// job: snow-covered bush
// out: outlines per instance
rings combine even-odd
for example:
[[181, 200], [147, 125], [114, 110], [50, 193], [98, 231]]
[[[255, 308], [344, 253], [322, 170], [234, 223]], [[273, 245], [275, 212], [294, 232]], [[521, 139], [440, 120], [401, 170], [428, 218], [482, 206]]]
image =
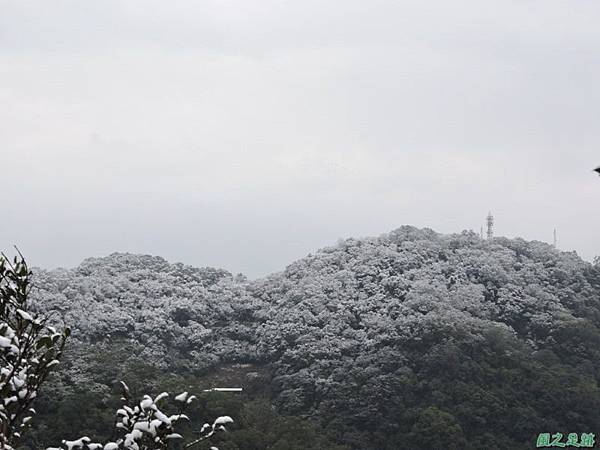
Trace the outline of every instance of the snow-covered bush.
[[0, 259], [0, 448], [10, 450], [15, 446], [24, 431], [29, 427], [35, 411], [31, 405], [51, 370], [58, 364], [66, 340], [70, 333], [68, 328], [60, 332], [46, 324], [46, 318], [38, 317], [28, 309], [28, 298], [31, 287], [31, 273], [22, 257], [14, 259], [12, 263], [3, 255]]
[[[184, 392], [175, 397], [175, 401], [181, 405], [177, 413], [168, 415], [160, 409], [159, 405], [168, 395], [165, 391], [154, 398], [146, 395], [137, 403], [132, 402], [129, 389], [125, 383], [121, 382], [123, 390], [123, 406], [116, 411], [117, 419], [116, 426], [119, 436], [116, 440], [102, 444], [93, 442], [88, 436], [70, 441], [64, 439], [60, 448], [48, 448], [47, 450], [155, 450], [169, 449], [172, 442], [182, 440], [183, 436], [175, 431], [176, 426], [179, 422], [190, 420], [184, 413], [185, 407], [197, 397]], [[220, 416], [211, 424], [205, 423], [200, 430], [200, 436], [192, 441], [182, 444], [183, 449], [190, 448], [209, 438], [219, 431], [225, 431], [225, 425], [234, 422], [230, 416]], [[218, 450], [215, 446], [210, 450]]]

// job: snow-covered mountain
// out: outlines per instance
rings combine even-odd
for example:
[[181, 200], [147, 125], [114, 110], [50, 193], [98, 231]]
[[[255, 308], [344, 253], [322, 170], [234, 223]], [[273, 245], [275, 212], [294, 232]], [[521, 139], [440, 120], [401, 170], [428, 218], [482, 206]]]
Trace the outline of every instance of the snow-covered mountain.
[[[40, 409], [42, 426], [35, 439], [64, 431], [58, 412], [67, 410], [66, 401], [84, 403], [89, 414], [74, 420], [90, 434], [105, 432], [89, 416], [102, 416], [117, 379], [150, 391], [167, 382], [177, 385], [212, 375], [250, 387], [246, 398], [268, 397], [281, 415], [309, 417], [332, 437], [330, 442], [358, 449], [434, 449], [531, 448], [539, 432], [590, 432], [600, 424], [600, 268], [582, 260], [574, 253], [561, 252], [544, 243], [502, 238], [483, 240], [469, 231], [450, 236], [406, 226], [376, 238], [348, 239], [288, 265], [283, 271], [252, 282], [223, 270], [171, 264], [159, 257], [125, 254], [89, 259], [73, 270], [35, 271], [35, 307], [74, 329], [61, 370], [47, 390]], [[241, 439], [229, 448], [254, 449]]]

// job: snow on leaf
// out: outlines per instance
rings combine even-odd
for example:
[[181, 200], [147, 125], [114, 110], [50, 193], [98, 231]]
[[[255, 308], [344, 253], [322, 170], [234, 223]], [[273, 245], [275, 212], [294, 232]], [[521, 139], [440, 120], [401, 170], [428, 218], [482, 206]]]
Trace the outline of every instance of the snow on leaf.
[[130, 391], [129, 388], [125, 382], [121, 381], [120, 382], [120, 383], [125, 393], [129, 394]]
[[175, 400], [181, 402], [185, 402], [188, 396], [188, 392], [183, 392], [175, 397]]
[[49, 363], [45, 366], [48, 368], [53, 366], [59, 364], [59, 360], [54, 359], [55, 360], [53, 360]]
[[216, 419], [213, 424], [213, 427], [219, 425], [223, 425], [227, 424], [232, 423], [234, 422], [232, 418], [229, 416], [221, 416]]
[[164, 438], [169, 439], [180, 439], [184, 438], [179, 434], [177, 433], [173, 433], [168, 435]]
[[165, 392], [163, 392], [157, 396], [154, 401], [156, 403], [158, 403], [160, 400], [169, 396], [169, 394]]
[[34, 320], [32, 316], [28, 313], [27, 312], [20, 309], [17, 309], [17, 314], [19, 314], [24, 320], [32, 322]]

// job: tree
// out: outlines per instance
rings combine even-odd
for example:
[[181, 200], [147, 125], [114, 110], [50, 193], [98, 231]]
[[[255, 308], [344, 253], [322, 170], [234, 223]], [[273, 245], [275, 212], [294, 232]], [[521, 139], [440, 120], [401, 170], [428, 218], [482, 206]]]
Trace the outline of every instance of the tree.
[[416, 448], [427, 448], [433, 450], [457, 450], [466, 448], [467, 443], [463, 434], [463, 430], [453, 415], [434, 406], [431, 406], [421, 411], [416, 422], [413, 426], [409, 436], [409, 442]]
[[29, 426], [35, 411], [31, 406], [39, 390], [51, 371], [58, 363], [66, 340], [70, 333], [67, 327], [59, 333], [55, 328], [46, 325], [46, 318], [38, 317], [28, 309], [28, 298], [31, 288], [31, 272], [22, 256], [14, 258], [12, 264], [3, 254], [0, 258], [0, 401], [0, 448], [10, 450], [15, 446], [22, 434]]

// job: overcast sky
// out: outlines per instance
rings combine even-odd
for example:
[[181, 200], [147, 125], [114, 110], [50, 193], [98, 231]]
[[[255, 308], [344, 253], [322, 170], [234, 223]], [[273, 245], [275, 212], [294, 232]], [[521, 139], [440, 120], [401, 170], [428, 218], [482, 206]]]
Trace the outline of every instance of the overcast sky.
[[4, 193], [0, 207], [0, 248], [8, 250], [17, 243], [33, 266], [73, 267], [89, 256], [103, 256], [116, 251], [154, 254], [197, 266], [216, 266], [255, 277], [283, 269], [287, 264], [341, 238], [381, 234], [406, 223], [446, 233], [480, 229], [489, 210], [496, 216], [496, 234], [550, 242], [556, 226], [561, 250], [575, 250], [587, 260], [600, 253], [600, 178], [591, 170], [600, 164], [600, 6], [598, 0], [541, 1], [235, 0], [193, 1], [115, 0], [0, 1], [0, 175]]

